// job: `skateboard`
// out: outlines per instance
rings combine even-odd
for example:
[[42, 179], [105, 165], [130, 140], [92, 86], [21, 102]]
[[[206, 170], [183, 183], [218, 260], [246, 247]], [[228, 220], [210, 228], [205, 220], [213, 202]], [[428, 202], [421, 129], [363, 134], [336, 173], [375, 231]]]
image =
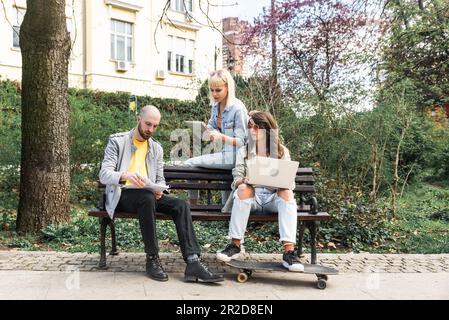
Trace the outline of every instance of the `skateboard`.
[[327, 284], [325, 283], [328, 279], [328, 275], [334, 275], [338, 274], [338, 270], [330, 267], [327, 267], [315, 264], [304, 264], [304, 272], [293, 272], [289, 270], [282, 266], [282, 263], [278, 262], [260, 262], [250, 261], [232, 260], [225, 263], [232, 267], [239, 269], [239, 273], [237, 275], [237, 282], [242, 283], [246, 282], [251, 275], [253, 271], [260, 270], [264, 270], [284, 272], [304, 274], [315, 274], [318, 278], [316, 285], [318, 289], [325, 289]]

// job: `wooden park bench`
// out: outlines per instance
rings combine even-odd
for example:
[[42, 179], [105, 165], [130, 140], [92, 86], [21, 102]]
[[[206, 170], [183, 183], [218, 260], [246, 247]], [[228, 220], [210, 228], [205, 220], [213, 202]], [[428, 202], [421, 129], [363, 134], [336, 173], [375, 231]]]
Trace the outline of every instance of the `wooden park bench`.
[[[207, 204], [201, 205], [191, 206], [191, 213], [193, 221], [229, 221], [231, 213], [221, 213], [222, 205], [212, 204], [212, 191], [229, 190], [233, 179], [232, 170], [223, 170], [185, 167], [177, 166], [166, 166], [164, 169], [164, 176], [171, 190], [205, 190], [207, 193]], [[319, 223], [330, 219], [329, 213], [323, 212], [319, 212], [316, 198], [314, 196], [315, 190], [313, 172], [311, 168], [299, 168], [297, 172], [295, 194], [299, 197], [297, 214], [298, 224], [298, 235], [297, 240], [298, 256], [302, 255], [303, 248], [302, 241], [306, 227], [309, 231], [310, 235], [311, 259], [311, 263], [316, 265], [316, 241]], [[108, 225], [110, 227], [112, 242], [112, 249], [109, 255], [118, 255], [117, 251], [114, 221], [116, 219], [124, 218], [137, 219], [137, 213], [129, 212], [116, 212], [114, 215], [114, 220], [110, 219], [106, 211], [101, 209], [96, 208], [89, 211], [88, 215], [99, 219], [101, 225], [100, 232], [100, 257], [99, 268], [106, 268], [106, 230]], [[250, 215], [249, 221], [260, 222], [277, 222], [278, 218], [277, 214]], [[156, 219], [170, 220], [173, 218], [169, 215], [156, 212]]]

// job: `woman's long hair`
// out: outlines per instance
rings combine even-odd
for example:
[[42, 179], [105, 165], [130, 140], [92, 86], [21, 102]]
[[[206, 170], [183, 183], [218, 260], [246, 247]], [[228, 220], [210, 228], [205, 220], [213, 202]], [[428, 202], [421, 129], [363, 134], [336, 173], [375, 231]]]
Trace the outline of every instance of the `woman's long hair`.
[[[251, 111], [249, 114], [249, 125], [256, 125], [260, 129], [259, 134], [263, 134], [265, 138], [265, 148], [268, 157], [277, 158], [279, 159], [283, 157], [284, 153], [284, 148], [280, 142], [279, 131], [278, 125], [276, 121], [272, 115], [268, 112], [256, 111]], [[258, 143], [252, 140], [251, 134], [249, 136], [250, 142], [256, 143], [256, 151], [258, 147], [259, 149]]]

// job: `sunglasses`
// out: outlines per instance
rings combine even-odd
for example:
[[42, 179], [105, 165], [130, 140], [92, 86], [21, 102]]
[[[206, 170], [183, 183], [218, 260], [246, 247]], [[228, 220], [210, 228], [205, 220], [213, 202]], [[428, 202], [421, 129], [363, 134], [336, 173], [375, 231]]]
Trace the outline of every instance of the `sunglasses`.
[[260, 127], [256, 124], [254, 122], [252, 119], [249, 119], [248, 124], [247, 123], [248, 128], [252, 128], [257, 129]]

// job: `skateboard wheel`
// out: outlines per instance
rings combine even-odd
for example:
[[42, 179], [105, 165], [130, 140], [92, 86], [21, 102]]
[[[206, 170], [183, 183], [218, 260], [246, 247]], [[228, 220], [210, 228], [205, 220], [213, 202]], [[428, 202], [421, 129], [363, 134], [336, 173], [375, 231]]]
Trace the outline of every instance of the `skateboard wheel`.
[[317, 282], [317, 288], [323, 290], [325, 289], [327, 285], [326, 280], [322, 279], [319, 279]]
[[328, 280], [328, 276], [326, 275], [318, 274], [317, 276], [318, 280], [322, 279], [326, 281]]
[[248, 275], [244, 272], [242, 272], [238, 274], [237, 277], [237, 282], [242, 283], [246, 282], [248, 279]]

